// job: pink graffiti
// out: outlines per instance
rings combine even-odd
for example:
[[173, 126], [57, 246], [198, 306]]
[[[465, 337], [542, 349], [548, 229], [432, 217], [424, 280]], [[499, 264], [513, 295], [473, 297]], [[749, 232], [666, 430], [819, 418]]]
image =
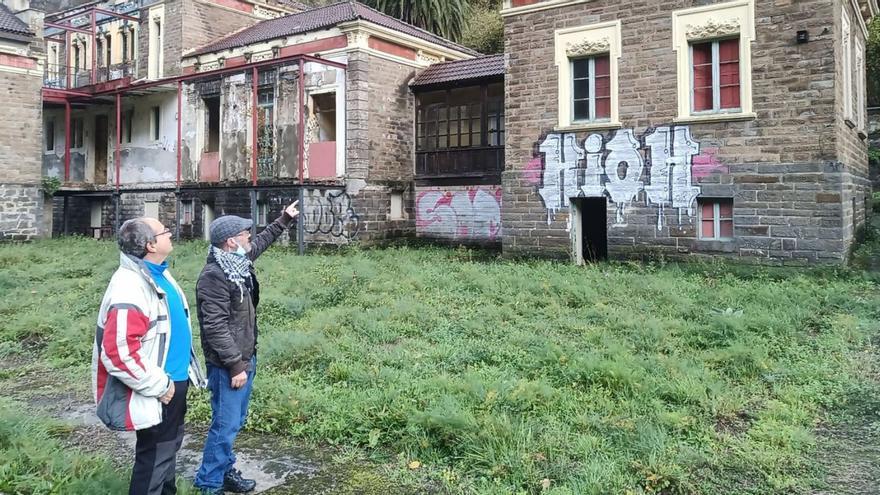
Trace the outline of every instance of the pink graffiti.
[[536, 157], [529, 161], [524, 168], [523, 177], [526, 182], [527, 183], [534, 186], [540, 185], [544, 166], [540, 157]]
[[435, 188], [418, 192], [416, 199], [416, 225], [418, 235], [456, 240], [479, 240], [483, 239], [495, 240], [500, 232], [502, 189], [498, 186], [477, 186], [461, 189], [446, 190]]
[[718, 148], [705, 148], [701, 154], [693, 157], [692, 162], [692, 174], [695, 180], [699, 180], [713, 174], [725, 174], [729, 173], [729, 167], [719, 162], [716, 156], [718, 152]]

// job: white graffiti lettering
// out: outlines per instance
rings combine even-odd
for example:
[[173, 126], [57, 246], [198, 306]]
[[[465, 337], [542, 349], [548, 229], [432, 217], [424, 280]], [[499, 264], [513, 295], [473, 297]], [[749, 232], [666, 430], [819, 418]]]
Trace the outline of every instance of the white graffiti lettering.
[[[624, 224], [626, 205], [638, 200], [640, 192], [644, 190], [646, 203], [659, 207], [657, 228], [662, 230], [666, 208], [678, 208], [678, 221], [681, 225], [683, 212], [693, 217], [695, 200], [701, 188], [693, 183], [692, 170], [694, 159], [700, 152], [700, 144], [691, 138], [688, 126], [666, 126], [653, 129], [644, 135], [644, 144], [648, 155], [644, 158], [639, 148], [643, 147], [631, 129], [619, 129], [607, 143], [601, 134], [591, 134], [585, 139], [583, 148], [579, 146], [574, 133], [549, 133], [538, 146], [538, 153], [543, 156], [543, 171], [538, 191], [548, 212], [547, 221], [551, 223], [555, 214], [561, 209], [568, 206], [571, 198], [609, 196], [616, 207], [615, 223]], [[649, 181], [645, 183], [646, 172], [650, 172]]]

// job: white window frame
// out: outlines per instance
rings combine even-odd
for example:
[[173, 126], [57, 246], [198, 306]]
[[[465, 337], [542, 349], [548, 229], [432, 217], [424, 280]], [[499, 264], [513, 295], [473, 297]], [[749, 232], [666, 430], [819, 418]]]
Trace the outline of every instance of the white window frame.
[[[735, 113], [742, 113], [742, 73], [739, 73], [740, 107], [724, 109], [721, 108], [720, 53], [720, 42], [735, 39], [732, 37], [696, 41], [689, 44], [690, 93], [690, 107], [692, 115], [701, 115]], [[699, 44], [707, 44], [711, 42], [712, 50], [711, 58], [712, 66], [712, 80], [713, 108], [709, 110], [703, 110], [697, 111], [695, 108], [695, 76], [693, 64], [693, 46]]]
[[[751, 44], [755, 39], [755, 11], [754, 0], [736, 0], [729, 2], [709, 5], [674, 11], [672, 15], [673, 49], [676, 53], [677, 73], [678, 116], [672, 122], [683, 123], [723, 120], [742, 120], [755, 118], [752, 103], [752, 85]], [[732, 110], [693, 112], [693, 69], [692, 44], [728, 39], [739, 36], [740, 107], [738, 111]], [[713, 84], [720, 84], [720, 78], [713, 75]], [[717, 58], [713, 56], [713, 63]]]
[[[610, 53], [606, 52], [592, 55], [588, 57], [570, 58], [571, 90], [570, 94], [571, 96], [571, 114], [569, 119], [573, 124], [610, 122], [612, 117], [596, 118], [596, 102], [595, 81], [596, 77], [595, 66], [595, 59], [599, 57], [609, 56], [610, 63]], [[588, 72], [587, 77], [589, 88], [589, 96], [587, 99], [589, 103], [588, 119], [577, 119], [575, 115], [575, 93], [574, 89], [575, 83], [575, 75], [574, 64], [581, 61], [588, 61]]]
[[[725, 221], [730, 220], [732, 229], [734, 226], [733, 205], [733, 199], [729, 200], [731, 204], [731, 217], [722, 219], [720, 213], [720, 207], [721, 201], [725, 198], [701, 198], [697, 200], [698, 212], [698, 232], [700, 240], [729, 241], [733, 240], [733, 236], [729, 237], [722, 237], [720, 226], [723, 219]], [[707, 204], [712, 204], [713, 208], [713, 237], [705, 237], [703, 233], [703, 206]]]
[[[621, 31], [621, 21], [606, 22], [556, 30], [554, 34], [554, 57], [558, 75], [557, 112], [557, 125], [554, 130], [609, 129], [622, 127], [619, 120], [618, 76], [618, 63], [622, 52]], [[589, 121], [575, 121], [573, 91], [574, 87], [573, 68], [573, 60], [592, 58], [605, 55], [609, 56], [610, 96], [610, 114], [608, 118]], [[572, 46], [582, 47], [586, 53], [569, 54]], [[592, 105], [595, 105], [595, 91], [591, 95]], [[594, 110], [591, 115], [595, 115]]]
[[164, 56], [163, 41], [165, 25], [164, 20], [164, 4], [149, 9], [148, 19], [149, 23], [148, 34], [148, 79], [158, 79], [163, 77], [164, 71]]

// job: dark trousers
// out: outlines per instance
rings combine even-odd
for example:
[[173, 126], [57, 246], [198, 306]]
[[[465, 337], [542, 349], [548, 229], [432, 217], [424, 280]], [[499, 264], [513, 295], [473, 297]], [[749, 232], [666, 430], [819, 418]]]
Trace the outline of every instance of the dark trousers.
[[176, 454], [181, 446], [184, 434], [184, 419], [187, 407], [186, 400], [188, 381], [174, 381], [175, 392], [168, 405], [163, 405], [163, 419], [160, 424], [136, 432], [137, 440], [135, 458], [129, 493], [131, 495], [171, 495], [176, 494], [175, 476], [176, 472]]

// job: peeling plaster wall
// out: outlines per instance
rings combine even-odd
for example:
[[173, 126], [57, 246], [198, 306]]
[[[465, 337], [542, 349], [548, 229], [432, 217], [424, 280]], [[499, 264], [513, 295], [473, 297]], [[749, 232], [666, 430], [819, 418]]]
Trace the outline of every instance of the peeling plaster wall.
[[183, 181], [198, 181], [199, 175], [198, 167], [204, 145], [205, 121], [204, 117], [205, 107], [204, 102], [194, 85], [190, 84], [183, 84], [181, 139], [182, 152], [181, 163], [181, 177]]
[[[74, 182], [93, 181], [93, 156], [94, 126], [95, 112], [76, 110], [71, 112], [71, 127], [74, 119], [82, 119], [84, 124], [83, 141], [83, 147], [71, 148], [70, 171], [70, 180]], [[54, 149], [46, 152], [48, 136], [44, 136], [41, 147], [42, 151], [42, 175], [64, 179], [65, 127], [64, 110], [53, 110], [44, 110], [43, 121], [44, 134], [50, 121], [54, 121]], [[71, 128], [71, 141], [75, 139]]]
[[298, 80], [299, 81], [298, 67], [288, 67], [279, 69], [276, 97], [276, 116], [275, 125], [277, 170], [279, 178], [293, 178], [298, 177], [300, 136], [300, 122]]
[[220, 177], [221, 181], [242, 181], [250, 178], [251, 158], [251, 133], [252, 123], [251, 116], [253, 101], [251, 88], [244, 74], [238, 74], [223, 79], [220, 116], [221, 126], [220, 158], [221, 162]]
[[[149, 182], [171, 182], [176, 180], [177, 160], [176, 148], [177, 144], [177, 98], [176, 91], [137, 98], [130, 98], [123, 102], [123, 114], [133, 108], [132, 137], [131, 143], [122, 142], [120, 147], [121, 163], [121, 183], [126, 184]], [[159, 140], [152, 139], [152, 109], [155, 105], [160, 108]], [[116, 131], [115, 115], [108, 125], [111, 141], [115, 141]], [[115, 183], [115, 166], [108, 166], [108, 179], [110, 183]], [[113, 143], [108, 148], [111, 164], [115, 151]]]

